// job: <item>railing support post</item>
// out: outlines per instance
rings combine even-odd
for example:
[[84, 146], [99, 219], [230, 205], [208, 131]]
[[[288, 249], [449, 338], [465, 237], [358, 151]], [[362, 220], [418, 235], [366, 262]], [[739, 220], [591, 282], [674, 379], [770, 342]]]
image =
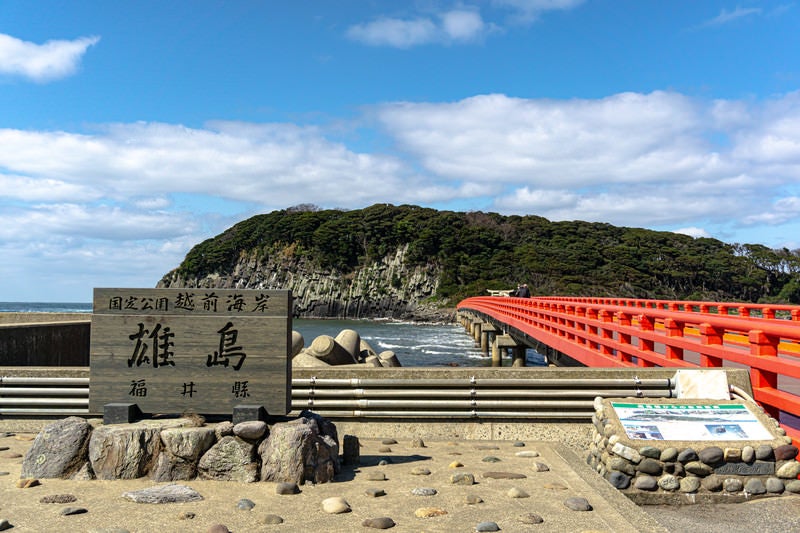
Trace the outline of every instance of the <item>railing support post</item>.
[[[724, 331], [707, 323], [702, 323], [699, 327], [701, 338], [701, 344], [708, 346], [719, 346], [723, 344], [723, 339]], [[700, 367], [722, 367], [722, 359], [705, 353], [700, 353]]]
[[[654, 322], [652, 318], [642, 314], [639, 318], [639, 323], [641, 331], [645, 333], [649, 333], [654, 331]], [[654, 341], [652, 340], [639, 337], [639, 348], [641, 351], [652, 352], [654, 351], [655, 345]], [[639, 356], [637, 359], [638, 366], [643, 367], [654, 367], [653, 363]]]
[[[631, 325], [631, 314], [623, 312], [617, 312], [618, 322], [620, 326], [629, 328]], [[620, 344], [631, 346], [632, 336], [630, 333], [624, 333], [620, 331], [618, 334]], [[619, 350], [618, 355], [619, 359], [627, 363], [632, 363], [632, 358], [630, 353], [624, 350]]]
[[[750, 344], [751, 355], [758, 357], [777, 357], [779, 339], [773, 336], [765, 334], [762, 330], [751, 330], [748, 335], [748, 339]], [[777, 380], [777, 373], [751, 367], [750, 373], [753, 390], [766, 388], [769, 389], [777, 389], [778, 385]], [[779, 420], [780, 410], [777, 406], [762, 404], [762, 406], [774, 419]]]
[[[600, 328], [600, 338], [603, 340], [613, 340], [613, 330], [605, 328]], [[612, 322], [612, 314], [606, 310], [601, 310], [598, 314], [599, 319], [603, 322]], [[605, 356], [612, 357], [613, 355], [613, 349], [604, 343], [600, 343], [600, 353]]]
[[[664, 319], [664, 325], [667, 337], [684, 337], [684, 325], [670, 318]], [[667, 359], [676, 359], [683, 360], [684, 354], [683, 348], [678, 347], [671, 345], [668, 341], [665, 344], [665, 354]]]

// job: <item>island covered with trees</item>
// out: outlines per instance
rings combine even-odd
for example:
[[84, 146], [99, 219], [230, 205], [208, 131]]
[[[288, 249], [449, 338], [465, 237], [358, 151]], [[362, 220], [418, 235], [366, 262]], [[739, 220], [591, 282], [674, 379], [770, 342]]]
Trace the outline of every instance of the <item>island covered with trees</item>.
[[[254, 216], [193, 247], [179, 266], [164, 279], [195, 280], [233, 272], [243, 257], [280, 258], [284, 265], [296, 260], [325, 272], [335, 272], [345, 277], [403, 249], [407, 266], [425, 267], [437, 277], [434, 298], [452, 306], [464, 297], [487, 294], [487, 289], [509, 289], [526, 282], [534, 295], [612, 296], [642, 298], [787, 303], [800, 303], [800, 250], [772, 249], [760, 244], [727, 243], [711, 238], [695, 238], [677, 233], [578, 221], [553, 222], [538, 216], [506, 216], [494, 213], [442, 211], [410, 205], [378, 204], [359, 210], [323, 209], [308, 204]], [[405, 280], [396, 271], [386, 283], [397, 289]]]

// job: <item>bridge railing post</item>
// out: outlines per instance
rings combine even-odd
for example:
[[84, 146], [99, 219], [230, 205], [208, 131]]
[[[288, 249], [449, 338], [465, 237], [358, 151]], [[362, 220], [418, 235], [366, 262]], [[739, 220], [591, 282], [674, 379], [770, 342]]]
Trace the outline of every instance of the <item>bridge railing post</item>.
[[[752, 356], [761, 357], [777, 357], [778, 353], [778, 344], [780, 340], [778, 337], [766, 334], [760, 330], [751, 330], [748, 334], [748, 338], [750, 345], [750, 352]], [[777, 389], [778, 385], [778, 377], [777, 373], [764, 370], [759, 368], [751, 367], [750, 374], [752, 386], [755, 392], [756, 389]], [[780, 411], [779, 407], [771, 405], [762, 404], [766, 411], [774, 418], [779, 419]]]
[[[721, 346], [723, 343], [724, 330], [713, 326], [707, 323], [703, 323], [699, 325], [699, 330], [701, 337], [701, 344], [705, 346]], [[700, 367], [722, 367], [722, 359], [718, 357], [702, 352], [700, 354]]]
[[[649, 333], [654, 331], [654, 321], [651, 317], [644, 315], [640, 315], [639, 320], [639, 326], [642, 332]], [[639, 337], [639, 350], [647, 352], [654, 352], [655, 344], [653, 340], [642, 338], [644, 337]], [[651, 367], [655, 365], [646, 359], [639, 357], [637, 361], [638, 366], [645, 367]]]
[[[619, 325], [630, 329], [632, 316], [630, 314], [625, 312], [618, 312], [617, 317]], [[628, 332], [619, 331], [618, 335], [618, 339], [621, 344], [630, 346], [632, 343], [632, 335]], [[627, 349], [618, 351], [618, 355], [619, 359], [627, 363], [632, 362], [632, 357]]]
[[[676, 321], [671, 318], [666, 318], [664, 321], [664, 325], [667, 337], [684, 337], [684, 324]], [[676, 359], [683, 360], [684, 356], [684, 349], [673, 345], [668, 340], [665, 344], [665, 355], [667, 359]]]
[[[614, 340], [614, 333], [612, 329], [606, 328], [600, 328], [600, 340]], [[613, 321], [613, 316], [610, 311], [604, 310], [600, 310], [598, 314], [599, 319], [603, 322], [609, 323]], [[613, 349], [605, 343], [600, 343], [600, 352], [602, 355], [612, 357], [613, 355]]]

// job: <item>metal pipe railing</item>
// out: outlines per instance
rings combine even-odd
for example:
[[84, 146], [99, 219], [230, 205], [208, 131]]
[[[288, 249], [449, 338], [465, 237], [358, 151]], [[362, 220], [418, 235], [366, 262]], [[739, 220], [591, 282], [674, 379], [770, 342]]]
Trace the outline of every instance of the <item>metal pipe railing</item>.
[[[296, 378], [292, 380], [292, 410], [312, 409], [325, 416], [413, 417], [428, 418], [459, 417], [520, 418], [573, 418], [590, 419], [593, 411], [593, 399], [598, 396], [611, 397], [673, 397], [674, 381], [669, 378], [648, 379], [632, 378], [524, 379], [520, 378], [504, 379], [470, 376], [469, 378], [449, 377], [432, 379], [400, 378]], [[88, 414], [89, 392], [89, 378], [63, 378], [4, 376], [0, 378], [0, 414], [57, 415]]]

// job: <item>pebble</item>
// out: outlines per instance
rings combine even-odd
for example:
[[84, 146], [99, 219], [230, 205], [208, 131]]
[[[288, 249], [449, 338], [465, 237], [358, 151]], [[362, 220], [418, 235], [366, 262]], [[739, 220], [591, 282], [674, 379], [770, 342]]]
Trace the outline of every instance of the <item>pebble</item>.
[[563, 501], [564, 506], [571, 510], [576, 511], [590, 511], [593, 509], [588, 500], [582, 497], [570, 497]]
[[188, 511], [180, 514], [178, 517], [179, 520], [189, 520], [193, 519], [197, 516], [194, 512]]
[[464, 485], [473, 485], [475, 482], [473, 474], [469, 473], [459, 473], [451, 475], [450, 480], [451, 484]]
[[501, 459], [495, 456], [487, 456], [482, 459], [482, 462], [494, 463], [501, 462]]
[[673, 447], [669, 447], [661, 451], [659, 459], [663, 462], [676, 462], [679, 452], [677, 448]]
[[0, 519], [0, 531], [6, 530], [11, 528], [14, 526], [6, 519]]
[[685, 493], [694, 493], [698, 491], [701, 485], [701, 479], [693, 476], [688, 476], [690, 477], [685, 477], [680, 480], [680, 492]]
[[798, 494], [796, 493], [800, 493], [800, 480], [794, 480], [785, 482], [785, 490], [788, 492]]
[[284, 522], [283, 518], [278, 515], [272, 514], [266, 514], [261, 521], [264, 525], [276, 525], [281, 524]]
[[237, 504], [237, 509], [242, 510], [250, 511], [251, 510], [255, 507], [255, 503], [251, 500], [244, 498], [239, 500]]
[[388, 517], [378, 517], [376, 518], [370, 518], [366, 519], [362, 522], [362, 526], [377, 529], [387, 529], [392, 528], [395, 524], [392, 518]]
[[5, 452], [7, 453], [0, 454], [0, 457], [10, 459], [14, 459], [23, 457], [23, 455], [19, 453], [13, 452]]
[[422, 508], [418, 508], [414, 513], [416, 517], [421, 518], [428, 518], [438, 516], [446, 515], [447, 511], [441, 508], [437, 507], [424, 507]]
[[332, 497], [326, 499], [322, 501], [322, 507], [323, 511], [329, 514], [339, 514], [349, 512], [351, 511], [350, 505], [347, 502], [343, 497]]
[[34, 487], [40, 485], [39, 480], [34, 478], [23, 478], [18, 480], [17, 480], [16, 484], [17, 488], [29, 488]]
[[520, 473], [506, 472], [495, 472], [492, 471], [483, 473], [483, 477], [487, 478], [496, 479], [523, 479], [527, 477], [526, 475]]
[[661, 454], [661, 450], [652, 446], [644, 446], [639, 450], [640, 454], [644, 457], [655, 459], [660, 459]]
[[75, 495], [69, 494], [59, 494], [55, 495], [50, 495], [44, 496], [38, 501], [45, 504], [49, 503], [55, 503], [62, 504], [75, 502], [77, 499]]
[[373, 497], [378, 497], [385, 496], [386, 494], [385, 490], [380, 488], [369, 488], [365, 490], [365, 494], [368, 496]]
[[705, 489], [711, 492], [717, 492], [722, 490], [723, 486], [723, 481], [721, 477], [717, 475], [711, 475], [701, 480], [701, 486]]
[[87, 509], [80, 507], [66, 507], [60, 511], [60, 515], [65, 516], [81, 514], [87, 513], [88, 511]]
[[783, 445], [778, 447], [774, 449], [775, 461], [789, 460], [793, 459], [797, 456], [798, 452], [798, 447], [791, 445]]
[[497, 523], [489, 521], [481, 522], [481, 523], [477, 524], [475, 531], [478, 532], [494, 532], [501, 531]]
[[288, 495], [299, 494], [300, 490], [297, 484], [293, 482], [280, 482], [276, 484], [275, 489], [276, 494], [283, 495]]
[[784, 482], [780, 479], [773, 477], [771, 477], [766, 480], [765, 485], [767, 492], [777, 494], [784, 492], [785, 487]]
[[411, 494], [417, 496], [432, 496], [437, 494], [438, 492], [436, 489], [427, 487], [419, 487], [411, 490]]
[[15, 435], [15, 440], [22, 441], [32, 441], [36, 438], [35, 437], [34, 435]]
[[11, 449], [7, 446], [0, 446], [0, 451], [5, 451]]
[[543, 485], [543, 488], [551, 490], [563, 491], [568, 489], [568, 487], [562, 484], [558, 483], [547, 483]]
[[626, 489], [630, 486], [630, 484], [632, 477], [629, 475], [619, 471], [611, 471], [607, 478], [610, 483], [616, 488], [621, 490]]
[[461, 462], [457, 461], [455, 461], [448, 464], [449, 468], [460, 468], [464, 466]]
[[383, 458], [376, 464], [379, 466], [385, 466], [391, 463], [390, 459], [388, 458]]
[[658, 488], [657, 479], [649, 475], [641, 475], [636, 478], [634, 482], [634, 487], [639, 490], [648, 491], [653, 491]]
[[508, 490], [507, 495], [511, 498], [526, 498], [530, 497], [528, 493], [523, 490], [516, 487], [512, 487], [512, 488]]
[[5, 476], [10, 474], [9, 472], [5, 471], [0, 471], [0, 476]]
[[480, 497], [476, 495], [471, 494], [465, 496], [465, 500], [464, 500], [467, 505], [473, 505], [481, 503], [483, 503], [483, 499]]
[[249, 421], [245, 421], [234, 425], [233, 430], [233, 434], [236, 436], [246, 440], [257, 440], [264, 436], [268, 429], [268, 427], [265, 421], [251, 420]]
[[425, 467], [416, 467], [411, 470], [411, 474], [414, 475], [430, 475], [431, 473], [430, 469], [429, 469]]
[[722, 448], [715, 446], [710, 446], [700, 451], [698, 455], [699, 460], [707, 465], [714, 466], [718, 465], [724, 461], [724, 451]]
[[391, 453], [392, 451], [391, 447], [385, 446], [382, 447], [378, 449], [380, 450], [377, 450], [381, 453]]
[[698, 456], [695, 450], [691, 448], [686, 448], [678, 454], [677, 459], [678, 462], [685, 464], [689, 462], [698, 460]]
[[745, 483], [744, 488], [745, 491], [750, 494], [757, 495], [765, 494], [767, 491], [765, 486], [761, 479], [755, 478], [754, 479], [750, 479]]
[[392, 438], [386, 438], [388, 439], [383, 439], [381, 442], [381, 444], [386, 445], [393, 445], [398, 444], [398, 441]]
[[678, 478], [673, 475], [667, 474], [658, 479], [658, 483], [659, 487], [667, 491], [674, 491], [680, 489], [680, 482]]
[[539, 515], [535, 513], [527, 513], [520, 516], [518, 520], [522, 523], [532, 525], [544, 523], [544, 519]]
[[755, 450], [751, 445], [747, 445], [742, 448], [741, 457], [742, 462], [749, 463], [753, 462], [755, 459]]
[[216, 524], [211, 526], [207, 529], [207, 533], [231, 533], [229, 529], [225, 525], [221, 524]]
[[755, 450], [755, 456], [756, 460], [770, 461], [775, 459], [773, 449], [769, 444], [763, 444], [758, 446]]
[[534, 463], [533, 470], [537, 472], [545, 472], [550, 471], [549, 466], [544, 463], [538, 461]]
[[475, 449], [484, 451], [493, 450], [497, 450], [501, 449], [497, 446], [485, 445], [479, 445], [475, 447]]
[[726, 478], [723, 482], [723, 489], [727, 492], [733, 493], [741, 491], [743, 488], [743, 484], [741, 480], [734, 478]]
[[513, 447], [524, 447], [525, 445], [525, 443], [523, 442], [517, 441], [512, 444]]
[[517, 457], [521, 457], [532, 458], [537, 457], [541, 454], [535, 451], [520, 451], [522, 452], [518, 452], [515, 454]]
[[367, 474], [366, 479], [369, 481], [384, 481], [387, 479], [384, 472], [376, 471], [378, 472], [371, 472]]
[[411, 441], [410, 446], [412, 448], [425, 448], [426, 446], [424, 442], [421, 438], [416, 438]]

